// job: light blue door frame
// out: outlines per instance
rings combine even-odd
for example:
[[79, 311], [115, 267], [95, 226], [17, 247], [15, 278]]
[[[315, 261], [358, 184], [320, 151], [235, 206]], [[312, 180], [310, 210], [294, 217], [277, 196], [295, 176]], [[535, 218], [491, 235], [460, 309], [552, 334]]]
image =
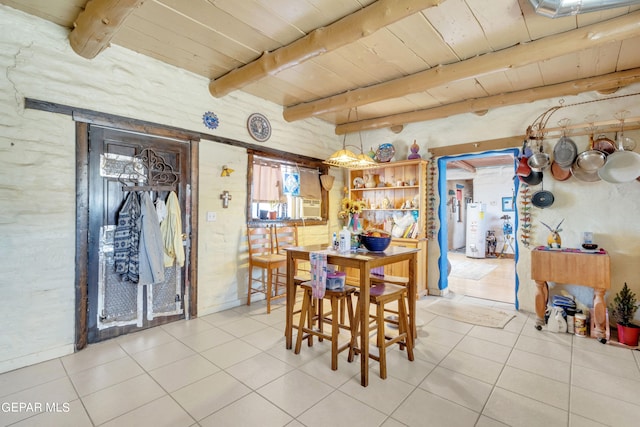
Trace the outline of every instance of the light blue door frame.
[[[438, 287], [441, 292], [448, 288], [448, 273], [449, 269], [448, 256], [448, 223], [447, 206], [446, 202], [447, 198], [447, 186], [446, 167], [448, 162], [453, 161], [463, 161], [468, 159], [486, 157], [503, 154], [513, 154], [514, 158], [514, 163], [513, 167], [514, 175], [513, 181], [514, 189], [514, 194], [518, 195], [518, 191], [520, 182], [515, 173], [520, 150], [512, 147], [512, 149], [489, 151], [476, 154], [466, 154], [458, 156], [445, 156], [438, 159], [438, 191], [440, 200], [438, 210], [438, 216], [440, 225], [438, 233], [438, 242], [440, 250], [440, 258], [438, 259], [439, 275]], [[519, 279], [516, 267], [519, 256], [519, 246], [517, 237], [518, 229], [518, 218], [517, 211], [514, 220], [514, 232], [515, 240], [514, 256], [515, 284], [514, 291], [515, 309], [519, 308], [518, 294], [519, 284]], [[517, 209], [514, 199], [514, 209]]]

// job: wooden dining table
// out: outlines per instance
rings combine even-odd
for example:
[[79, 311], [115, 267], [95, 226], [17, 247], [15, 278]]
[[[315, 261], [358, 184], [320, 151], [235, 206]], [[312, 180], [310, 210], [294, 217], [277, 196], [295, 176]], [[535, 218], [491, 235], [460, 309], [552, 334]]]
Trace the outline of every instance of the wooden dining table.
[[[408, 298], [409, 327], [412, 332], [412, 341], [415, 341], [416, 333], [416, 325], [415, 318], [416, 314], [417, 266], [419, 249], [396, 246], [390, 246], [383, 252], [352, 251], [345, 253], [341, 253], [324, 245], [287, 247], [286, 321], [285, 332], [287, 350], [292, 348], [293, 318], [296, 290], [294, 278], [297, 260], [309, 261], [311, 252], [319, 252], [326, 253], [328, 264], [344, 268], [349, 267], [359, 270], [360, 299], [360, 323], [364, 325], [369, 323], [370, 275], [373, 268], [379, 267], [399, 262], [408, 261]], [[366, 387], [368, 383], [369, 349], [369, 335], [368, 328], [360, 328], [361, 368], [361, 385]]]

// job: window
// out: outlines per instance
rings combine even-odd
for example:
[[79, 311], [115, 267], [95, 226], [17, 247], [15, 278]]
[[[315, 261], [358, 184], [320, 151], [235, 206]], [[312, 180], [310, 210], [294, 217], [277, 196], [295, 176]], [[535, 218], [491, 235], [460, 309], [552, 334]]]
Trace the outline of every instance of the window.
[[325, 223], [327, 219], [328, 205], [328, 195], [326, 190], [322, 188], [320, 176], [328, 173], [328, 167], [320, 161], [309, 160], [283, 156], [276, 157], [269, 154], [249, 150], [248, 169], [249, 188], [247, 204], [248, 208], [247, 217], [249, 223], [257, 223], [267, 221], [288, 222]]

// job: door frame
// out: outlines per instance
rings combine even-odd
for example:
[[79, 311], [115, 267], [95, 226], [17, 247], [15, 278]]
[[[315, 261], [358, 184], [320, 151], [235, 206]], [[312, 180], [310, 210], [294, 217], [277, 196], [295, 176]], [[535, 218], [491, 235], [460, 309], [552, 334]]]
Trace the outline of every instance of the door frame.
[[190, 171], [190, 193], [187, 197], [185, 209], [190, 225], [190, 241], [188, 277], [189, 309], [186, 318], [197, 317], [197, 288], [198, 230], [198, 215], [199, 135], [132, 119], [116, 119], [112, 116], [91, 113], [73, 114], [76, 125], [76, 253], [75, 290], [76, 304], [75, 327], [75, 351], [81, 350], [88, 344], [88, 278], [89, 238], [98, 238], [98, 236], [89, 236], [89, 129], [92, 124], [127, 132], [134, 132], [146, 135], [172, 138], [189, 141], [190, 161], [189, 165]]
[[[509, 153], [513, 154], [514, 158], [514, 176], [513, 180], [514, 190], [514, 194], [518, 194], [519, 181], [515, 173], [520, 150], [515, 148], [500, 150], [493, 150], [477, 153], [452, 156], [442, 156], [437, 159], [438, 171], [438, 178], [437, 187], [439, 196], [438, 217], [439, 223], [438, 238], [437, 236], [440, 253], [437, 263], [439, 270], [438, 288], [441, 294], [444, 290], [448, 290], [448, 274], [443, 273], [449, 271], [448, 256], [448, 236], [447, 191], [447, 163], [451, 161], [458, 161], [473, 158], [487, 157]], [[518, 240], [516, 237], [514, 244], [515, 294], [514, 303], [516, 310], [519, 309], [518, 291], [519, 289], [519, 278], [517, 270], [517, 264], [519, 257], [519, 249]], [[518, 230], [518, 216], [516, 213], [514, 220], [514, 236], [517, 236]]]

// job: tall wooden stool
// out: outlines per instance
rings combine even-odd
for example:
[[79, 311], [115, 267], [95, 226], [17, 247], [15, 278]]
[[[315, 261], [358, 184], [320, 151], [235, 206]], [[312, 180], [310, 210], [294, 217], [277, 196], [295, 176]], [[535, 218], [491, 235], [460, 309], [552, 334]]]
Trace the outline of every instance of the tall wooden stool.
[[[345, 329], [351, 331], [351, 326], [354, 318], [353, 314], [352, 297], [357, 288], [346, 285], [342, 289], [330, 290], [326, 290], [324, 298], [318, 301], [317, 317], [313, 312], [312, 301], [312, 289], [311, 282], [305, 282], [300, 285], [304, 292], [301, 311], [295, 350], [295, 354], [299, 354], [301, 345], [303, 339], [308, 339], [308, 346], [313, 346], [313, 336], [318, 337], [320, 341], [326, 339], [331, 341], [331, 370], [337, 370], [339, 353], [349, 348], [351, 344], [351, 337], [345, 345], [338, 347], [338, 341], [340, 329]], [[344, 301], [347, 306], [349, 324], [339, 323], [339, 304]], [[331, 307], [331, 318], [325, 317], [323, 309], [323, 299], [329, 299]], [[325, 323], [331, 323], [331, 334], [325, 333], [322, 325]], [[318, 327], [314, 329], [314, 324], [317, 319]]]
[[[370, 289], [370, 304], [376, 305], [376, 314], [371, 316], [375, 321], [364, 326], [371, 330], [373, 324], [375, 324], [376, 332], [376, 345], [378, 349], [378, 356], [369, 352], [369, 357], [379, 362], [380, 366], [380, 377], [385, 380], [387, 376], [386, 359], [386, 348], [394, 344], [399, 344], [401, 349], [406, 349], [409, 361], [414, 361], [413, 347], [411, 336], [411, 332], [408, 326], [408, 318], [405, 300], [407, 293], [407, 288], [403, 286], [390, 283], [372, 283]], [[385, 315], [385, 304], [397, 302], [398, 312], [398, 320], [397, 322], [398, 332], [397, 336], [390, 336], [385, 333]], [[360, 302], [358, 297], [358, 300], [352, 332], [352, 340], [348, 358], [349, 362], [353, 361], [354, 355], [362, 353], [358, 345], [358, 339], [360, 327]]]
[[[383, 276], [372, 275], [370, 276], [370, 280], [372, 284], [380, 284], [389, 283], [398, 285], [406, 287], [408, 286], [408, 278], [401, 276], [395, 276], [386, 274]], [[385, 312], [390, 313], [390, 315], [385, 317], [386, 322], [398, 325], [399, 314], [397, 309], [385, 307]]]
[[[247, 239], [249, 260], [248, 267], [248, 284], [247, 305], [251, 305], [251, 295], [255, 293], [264, 293], [267, 305], [267, 313], [270, 313], [271, 307], [271, 300], [286, 297], [285, 293], [278, 294], [278, 283], [276, 274], [279, 268], [286, 268], [286, 256], [281, 254], [275, 253], [274, 237], [272, 227], [249, 227], [247, 230]], [[263, 274], [259, 277], [254, 277], [253, 270], [256, 268], [263, 269]], [[258, 283], [260, 287], [254, 287], [254, 283]], [[275, 282], [275, 291], [272, 287]]]

